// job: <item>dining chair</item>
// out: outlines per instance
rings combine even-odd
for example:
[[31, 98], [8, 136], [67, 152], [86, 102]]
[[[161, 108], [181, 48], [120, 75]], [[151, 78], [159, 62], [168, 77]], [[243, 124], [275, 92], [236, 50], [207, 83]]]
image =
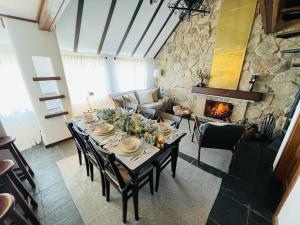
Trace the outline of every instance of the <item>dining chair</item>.
[[131, 110], [135, 112], [137, 112], [138, 106], [138, 105], [133, 103], [124, 101], [123, 103], [124, 109], [128, 110], [127, 111]]
[[143, 107], [145, 106], [138, 105], [137, 112], [143, 115], [145, 118], [150, 119], [154, 119], [158, 116], [156, 114], [156, 110], [151, 108]]
[[86, 156], [87, 162], [86, 164], [88, 165], [89, 173], [92, 182], [93, 180], [94, 182], [94, 165], [101, 173], [101, 168], [99, 168], [93, 153], [92, 152], [87, 143], [86, 140], [88, 138], [88, 134], [84, 133], [78, 126], [73, 126], [75, 132], [78, 139], [79, 144], [81, 148]]
[[75, 142], [77, 150], [79, 160], [79, 164], [82, 165], [82, 153], [83, 155], [85, 160], [86, 170], [87, 176], [89, 176], [89, 166], [88, 162], [87, 157], [79, 142], [78, 138], [75, 131], [74, 130], [74, 124], [71, 122], [65, 119], [64, 118], [64, 122], [69, 130]]
[[[152, 164], [156, 169], [156, 178], [155, 189], [156, 193], [158, 191], [160, 176], [161, 172], [168, 164], [172, 162], [172, 157], [174, 157], [172, 153], [173, 153], [173, 147], [168, 147], [170, 148], [164, 149], [162, 154], [155, 159], [152, 163]], [[162, 112], [159, 112], [158, 115], [158, 122], [170, 122], [170, 125], [174, 127], [176, 129], [178, 129], [181, 121], [181, 118], [177, 116], [170, 114]], [[173, 170], [173, 177], [175, 177], [175, 173]]]
[[199, 118], [195, 115], [195, 124], [194, 137], [195, 137], [198, 150], [198, 155], [197, 160], [200, 165], [200, 160], [201, 148], [205, 147], [206, 148], [212, 148], [224, 150], [231, 150], [233, 153], [233, 159], [235, 158], [234, 154], [239, 143], [245, 130], [243, 126], [235, 124], [224, 124], [218, 125], [209, 123], [201, 124]]
[[143, 169], [138, 177], [138, 183], [134, 184], [128, 170], [124, 167], [117, 161], [114, 153], [111, 153], [102, 148], [98, 145], [96, 145], [94, 140], [90, 138], [90, 143], [93, 147], [95, 155], [100, 165], [104, 166], [104, 177], [105, 181], [106, 199], [108, 203], [110, 200], [110, 183], [115, 187], [117, 191], [121, 193], [122, 199], [123, 221], [126, 224], [127, 214], [127, 204], [130, 197], [133, 197], [133, 201], [135, 214], [135, 219], [138, 220], [138, 190], [140, 189], [149, 182], [151, 195], [153, 195], [153, 168], [151, 165], [147, 166]]

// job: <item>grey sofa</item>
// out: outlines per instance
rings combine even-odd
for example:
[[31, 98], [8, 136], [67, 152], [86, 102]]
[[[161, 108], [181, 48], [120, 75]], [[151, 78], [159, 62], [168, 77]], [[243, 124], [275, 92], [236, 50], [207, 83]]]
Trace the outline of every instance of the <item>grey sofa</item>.
[[[144, 104], [140, 104], [140, 102], [138, 92], [140, 91], [134, 90], [133, 91], [114, 93], [115, 94], [110, 94], [110, 96], [117, 107], [123, 107], [123, 103], [124, 99], [122, 96], [125, 96], [129, 94], [134, 94], [139, 104], [145, 107], [155, 109], [159, 111], [162, 111], [167, 112], [171, 110], [172, 110], [172, 103], [171, 99], [167, 96], [161, 95], [162, 94], [158, 93], [158, 101], [151, 103]], [[159, 93], [159, 88], [158, 91]]]

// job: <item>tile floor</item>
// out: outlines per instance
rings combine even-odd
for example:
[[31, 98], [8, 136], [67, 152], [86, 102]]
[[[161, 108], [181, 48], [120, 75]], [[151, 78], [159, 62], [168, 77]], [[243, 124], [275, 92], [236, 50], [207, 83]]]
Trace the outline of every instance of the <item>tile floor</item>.
[[[271, 225], [272, 215], [281, 193], [280, 185], [274, 181], [271, 176], [272, 172], [272, 163], [275, 156], [276, 152], [268, 148], [268, 144], [256, 141], [250, 142], [243, 142], [237, 154], [237, 164], [235, 168], [231, 168], [230, 173], [226, 174], [221, 171], [203, 163], [198, 165], [197, 160], [181, 152], [179, 157], [193, 164], [195, 168], [202, 169], [216, 176], [223, 178], [221, 189], [212, 209], [206, 225]], [[23, 153], [35, 172], [36, 176], [37, 188], [33, 194], [39, 205], [37, 215], [43, 224], [52, 225], [58, 225], [62, 224], [67, 225], [79, 225], [83, 223], [79, 213], [65, 185], [62, 177], [56, 163], [59, 160], [76, 153], [75, 149], [65, 148], [63, 152], [57, 147], [46, 149], [40, 145], [31, 149], [25, 150]]]

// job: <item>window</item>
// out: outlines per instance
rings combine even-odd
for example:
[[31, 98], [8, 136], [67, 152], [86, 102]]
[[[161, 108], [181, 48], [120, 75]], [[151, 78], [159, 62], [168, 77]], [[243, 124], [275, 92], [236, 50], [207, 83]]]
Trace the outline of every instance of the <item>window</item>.
[[147, 79], [147, 65], [145, 61], [144, 60], [128, 59], [117, 59], [116, 63], [116, 67], [117, 77], [118, 81], [119, 91], [123, 92], [124, 91], [137, 90], [146, 89]]
[[63, 59], [64, 68], [70, 97], [73, 110], [73, 113], [77, 115], [81, 114], [88, 109], [87, 98], [89, 92], [93, 92], [94, 94], [90, 100], [93, 108], [100, 108], [107, 104], [107, 95], [108, 95], [106, 82], [107, 82], [106, 76], [106, 72], [105, 61], [101, 57], [97, 56], [71, 55], [63, 55], [62, 59]]

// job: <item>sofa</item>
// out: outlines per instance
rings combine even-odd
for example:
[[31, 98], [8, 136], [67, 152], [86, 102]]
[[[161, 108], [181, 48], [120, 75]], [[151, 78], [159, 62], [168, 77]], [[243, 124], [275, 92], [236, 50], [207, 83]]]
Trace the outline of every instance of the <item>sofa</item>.
[[[123, 109], [123, 102], [127, 101], [136, 104], [141, 105], [147, 108], [156, 109], [154, 110], [168, 112], [173, 109], [172, 108], [172, 103], [171, 99], [167, 96], [162, 95], [159, 88], [152, 88], [154, 89], [139, 90], [135, 90], [126, 92], [122, 92], [111, 94], [110, 95], [116, 107], [122, 107]], [[151, 99], [150, 92], [151, 92], [152, 97]]]

